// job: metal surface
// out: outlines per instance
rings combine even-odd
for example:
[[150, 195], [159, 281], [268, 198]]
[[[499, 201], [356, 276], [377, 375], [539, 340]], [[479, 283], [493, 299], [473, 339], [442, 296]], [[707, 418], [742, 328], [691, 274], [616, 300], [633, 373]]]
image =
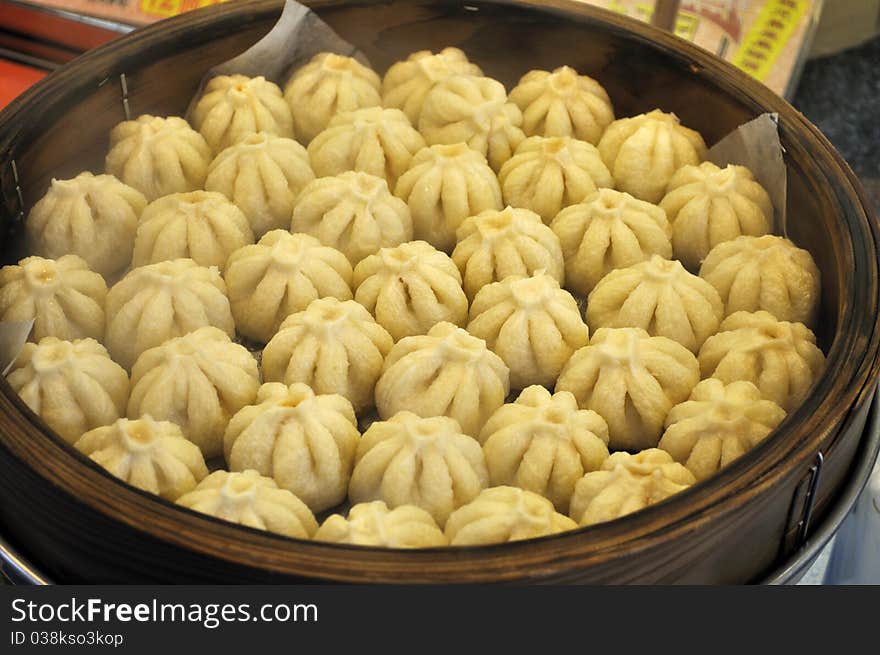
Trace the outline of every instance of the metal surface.
[[811, 467], [810, 472], [811, 477], [805, 500], [805, 505], [800, 523], [800, 527], [798, 532], [797, 543], [798, 548], [802, 547], [806, 540], [809, 533], [809, 529], [815, 502], [816, 492], [821, 475], [822, 467], [824, 463], [824, 454], [820, 451], [816, 457], [816, 463]]
[[96, 28], [121, 35], [126, 34], [134, 30], [136, 26], [111, 19], [98, 17], [75, 11], [69, 11], [61, 8], [46, 6], [38, 6], [15, 0], [3, 0], [2, 4], [14, 6], [23, 12], [29, 12], [25, 14], [34, 21], [34, 27], [40, 27], [40, 16], [54, 16], [74, 23]]
[[801, 548], [793, 553], [788, 560], [770, 573], [761, 582], [762, 584], [777, 585], [797, 583], [810, 568], [846, 519], [863, 490], [872, 473], [874, 465], [880, 451], [880, 390], [877, 390], [859, 448], [854, 460], [855, 464], [854, 470], [844, 486], [837, 500], [813, 532], [806, 539]]
[[857, 500], [852, 510], [835, 535], [821, 584], [838, 585], [880, 585], [880, 466], [876, 465], [866, 486]]
[[121, 97], [122, 104], [125, 117], [126, 120], [131, 120], [131, 115], [129, 103], [127, 82], [125, 73], [121, 73], [119, 77], [120, 81]]
[[0, 574], [6, 582], [15, 585], [45, 585], [52, 584], [51, 580], [8, 544], [4, 539], [0, 536]]
[[15, 218], [20, 222], [24, 219], [24, 203], [17, 166], [15, 159], [11, 159], [10, 163], [16, 196], [18, 210]]

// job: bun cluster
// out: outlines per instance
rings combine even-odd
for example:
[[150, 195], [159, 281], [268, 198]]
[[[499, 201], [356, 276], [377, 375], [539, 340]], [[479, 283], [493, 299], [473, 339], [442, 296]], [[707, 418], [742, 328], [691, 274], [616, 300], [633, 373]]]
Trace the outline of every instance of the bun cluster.
[[0, 321], [34, 321], [30, 340], [7, 375], [9, 384], [50, 429], [123, 482], [199, 513], [290, 537], [360, 547], [400, 549], [472, 546], [547, 537], [637, 512], [707, 479], [759, 445], [806, 399], [826, 364], [814, 332], [821, 304], [821, 273], [809, 252], [773, 232], [776, 207], [748, 167], [710, 163], [703, 136], [663, 108], [621, 117], [599, 80], [568, 66], [527, 72], [509, 89], [457, 48], [415, 52], [380, 75], [358, 59], [321, 52], [276, 83], [261, 76], [221, 75], [208, 81], [185, 118], [143, 115], [113, 128], [104, 172], [54, 180], [26, 218], [30, 256], [0, 269]]

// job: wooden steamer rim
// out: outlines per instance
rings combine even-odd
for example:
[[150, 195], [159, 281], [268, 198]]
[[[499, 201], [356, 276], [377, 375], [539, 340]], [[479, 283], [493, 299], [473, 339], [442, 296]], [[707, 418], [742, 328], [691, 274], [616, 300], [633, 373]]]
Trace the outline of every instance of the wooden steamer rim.
[[[486, 582], [536, 580], [566, 581], [576, 579], [594, 567], [602, 567], [601, 578], [625, 583], [633, 578], [614, 562], [699, 537], [703, 528], [726, 520], [807, 473], [818, 452], [832, 453], [836, 436], [850, 414], [870, 402], [880, 369], [880, 332], [877, 325], [880, 227], [856, 176], [823, 135], [788, 103], [731, 65], [692, 44], [650, 26], [573, 0], [492, 0], [473, 4], [509, 6], [548, 12], [657, 50], [687, 63], [694, 75], [707, 77], [720, 92], [760, 112], [778, 112], [781, 138], [791, 158], [808, 159], [832, 190], [839, 220], [845, 224], [844, 285], [833, 345], [827, 355], [827, 370], [803, 405], [787, 417], [774, 436], [712, 478], [649, 509], [617, 520], [552, 537], [492, 546], [399, 551], [294, 540], [206, 517], [122, 484], [54, 434], [24, 404], [4, 379], [0, 383], [0, 458], [12, 457], [27, 464], [35, 477], [106, 517], [185, 551], [280, 576], [354, 582]], [[200, 30], [218, 34], [269, 21], [280, 14], [280, 0], [259, 0], [249, 3], [212, 6], [150, 26], [100, 48], [61, 68], [14, 101], [0, 115], [0, 170], [5, 172], [24, 139], [37, 140], [31, 125], [35, 109], [46, 109], [42, 118], [50, 122], [102, 79], [113, 81], [146, 56], [175, 49], [181, 38]], [[365, 1], [316, 0], [308, 3], [320, 13], [322, 7], [365, 5]]]

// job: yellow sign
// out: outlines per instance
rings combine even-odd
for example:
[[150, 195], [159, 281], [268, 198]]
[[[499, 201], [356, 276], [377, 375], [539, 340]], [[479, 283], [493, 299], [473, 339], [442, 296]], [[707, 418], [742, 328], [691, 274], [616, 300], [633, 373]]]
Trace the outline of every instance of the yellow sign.
[[164, 18], [177, 15], [185, 12], [194, 9], [221, 3], [226, 0], [140, 0], [140, 9], [146, 15]]
[[747, 32], [732, 61], [737, 66], [759, 80], [764, 80], [809, 7], [807, 0], [769, 0], [762, 9], [756, 21]]
[[141, 0], [140, 6], [142, 11], [146, 14], [161, 17], [168, 17], [177, 15], [182, 12], [183, 6], [183, 0]]

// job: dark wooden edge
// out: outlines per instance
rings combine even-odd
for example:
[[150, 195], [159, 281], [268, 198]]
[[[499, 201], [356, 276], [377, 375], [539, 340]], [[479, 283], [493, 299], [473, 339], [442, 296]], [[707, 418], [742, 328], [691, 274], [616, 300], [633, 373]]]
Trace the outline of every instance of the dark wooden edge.
[[[52, 433], [20, 400], [4, 380], [0, 385], [0, 409], [9, 420], [2, 438], [12, 455], [28, 463], [43, 478], [77, 497], [94, 509], [136, 529], [146, 529], [167, 542], [217, 558], [287, 574], [309, 572], [324, 579], [358, 581], [387, 580], [435, 581], [459, 577], [476, 581], [521, 578], [525, 570], [538, 577], [649, 549], [658, 543], [697, 531], [706, 523], [723, 519], [743, 504], [751, 502], [783, 480], [801, 476], [822, 446], [833, 441], [836, 429], [845, 422], [849, 410], [868, 400], [878, 375], [878, 330], [875, 322], [870, 339], [846, 343], [837, 338], [828, 357], [833, 374], [824, 377], [805, 404], [788, 418], [775, 437], [713, 478], [650, 509], [619, 520], [551, 538], [486, 547], [399, 552], [388, 558], [388, 550], [323, 544], [288, 539], [226, 523], [185, 510], [121, 484]], [[788, 103], [729, 64], [687, 42], [650, 26], [571, 0], [551, 0], [539, 3], [498, 0], [501, 4], [534, 7], [580, 21], [593, 23], [674, 53], [690, 63], [694, 74], [713, 76], [726, 91], [756, 107], [779, 113], [783, 142], [796, 142], [825, 159], [826, 171], [840, 187], [839, 200], [851, 230], [863, 241], [854, 243], [854, 270], [868, 279], [868, 291], [841, 312], [840, 323], [865, 322], [866, 313], [876, 317], [879, 228], [856, 177], [823, 135]], [[0, 114], [0, 125], [19, 120], [42, 101], [49, 107], [86, 75], [92, 78], [97, 70], [116, 75], [126, 63], [144, 55], [144, 49], [158, 41], [165, 45], [193, 29], [226, 27], [279, 14], [281, 2], [260, 0], [244, 5], [232, 4], [209, 7], [145, 28], [69, 64], [21, 96]], [[15, 134], [0, 137], [0, 152], [14, 152]], [[309, 2], [316, 10], [338, 4], [333, 0]], [[353, 554], [358, 553], [358, 571], [351, 570]], [[181, 510], [189, 514], [183, 530]]]

